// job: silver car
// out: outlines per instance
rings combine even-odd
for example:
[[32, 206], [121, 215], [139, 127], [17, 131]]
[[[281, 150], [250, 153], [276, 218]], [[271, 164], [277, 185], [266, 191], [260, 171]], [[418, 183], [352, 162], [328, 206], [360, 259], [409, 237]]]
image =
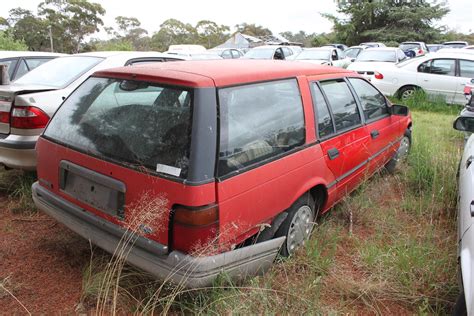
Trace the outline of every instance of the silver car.
[[94, 52], [68, 56], [55, 59], [33, 70], [10, 85], [0, 86], [0, 164], [8, 168], [14, 168], [28, 170], [36, 170], [36, 160], [35, 147], [37, 139], [47, 124], [50, 118], [65, 99], [84, 81], [94, 72], [105, 69], [123, 66], [165, 61], [182, 60], [179, 56], [173, 56], [166, 54], [154, 52]]
[[[471, 134], [467, 140], [459, 167], [458, 217], [458, 257], [460, 276], [460, 294], [455, 307], [454, 315], [461, 315], [465, 314], [474, 315], [474, 218], [474, 165], [472, 164], [474, 160], [474, 134]], [[467, 132], [474, 132], [474, 112], [464, 110], [454, 123], [455, 129]]]
[[7, 65], [8, 69], [9, 79], [12, 81], [18, 79], [30, 71], [43, 64], [51, 60], [61, 56], [66, 56], [66, 54], [43, 52], [21, 51], [0, 51], [0, 64]]

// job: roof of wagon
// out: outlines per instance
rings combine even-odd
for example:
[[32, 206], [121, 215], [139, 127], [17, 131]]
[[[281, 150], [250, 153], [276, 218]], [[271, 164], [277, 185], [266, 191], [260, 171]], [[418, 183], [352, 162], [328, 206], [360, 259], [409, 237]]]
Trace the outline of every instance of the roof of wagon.
[[308, 75], [329, 74], [348, 74], [353, 72], [336, 67], [317, 65], [301, 62], [273, 60], [201, 60], [197, 61], [186, 61], [168, 62], [147, 64], [128, 67], [123, 67], [106, 70], [96, 73], [97, 76], [101, 76], [125, 78], [135, 78], [138, 80], [147, 80], [172, 84], [183, 85], [195, 87], [209, 87], [214, 86], [218, 87], [242, 84], [253, 82], [266, 81], [285, 78]]

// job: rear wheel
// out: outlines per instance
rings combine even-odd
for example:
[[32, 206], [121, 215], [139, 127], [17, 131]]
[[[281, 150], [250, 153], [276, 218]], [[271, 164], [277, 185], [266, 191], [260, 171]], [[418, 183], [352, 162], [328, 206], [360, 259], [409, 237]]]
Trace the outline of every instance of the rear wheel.
[[399, 92], [398, 93], [399, 98], [402, 100], [406, 100], [415, 96], [415, 94], [419, 91], [423, 91], [419, 88], [414, 86], [406, 86], [402, 88], [401, 88]]
[[306, 194], [301, 197], [287, 210], [288, 214], [285, 220], [279, 228], [274, 237], [281, 237], [285, 235], [286, 239], [280, 251], [281, 256], [287, 257], [295, 253], [298, 248], [303, 245], [309, 238], [314, 225], [315, 213], [314, 201], [310, 194]]

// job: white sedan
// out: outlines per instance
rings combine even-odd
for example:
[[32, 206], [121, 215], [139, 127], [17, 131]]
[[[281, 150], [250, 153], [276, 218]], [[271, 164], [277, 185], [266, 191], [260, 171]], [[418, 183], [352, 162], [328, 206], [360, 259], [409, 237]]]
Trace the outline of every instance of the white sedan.
[[328, 47], [311, 48], [305, 49], [293, 58], [293, 60], [300, 61], [308, 62], [316, 64], [327, 65], [339, 67], [346, 68], [350, 61], [349, 59], [346, 59], [343, 51], [337, 48], [326, 46]]
[[[474, 222], [474, 165], [472, 164], [474, 160], [474, 134], [471, 134], [466, 143], [462, 157], [459, 166], [459, 182], [457, 223], [458, 225], [458, 257], [460, 277], [461, 283], [460, 294], [455, 307], [454, 315], [465, 315], [467, 309], [467, 314], [474, 315]], [[462, 110], [460, 118], [459, 116], [454, 123], [455, 129], [467, 132], [474, 132], [474, 113], [466, 110]]]
[[453, 53], [455, 52], [443, 53], [438, 52], [408, 60], [391, 67], [381, 67], [377, 70], [378, 74], [371, 82], [381, 91], [386, 95], [390, 95], [405, 99], [410, 97], [418, 90], [425, 92], [430, 96], [451, 104], [465, 104], [464, 87], [474, 76], [474, 55], [465, 53]]
[[377, 78], [379, 77], [379, 70], [388, 67], [392, 66], [407, 59], [406, 55], [405, 55], [401, 49], [392, 47], [377, 47], [375, 48], [369, 48], [361, 52], [357, 57], [354, 62], [347, 67], [347, 69], [355, 71], [370, 81], [373, 81], [374, 77]]

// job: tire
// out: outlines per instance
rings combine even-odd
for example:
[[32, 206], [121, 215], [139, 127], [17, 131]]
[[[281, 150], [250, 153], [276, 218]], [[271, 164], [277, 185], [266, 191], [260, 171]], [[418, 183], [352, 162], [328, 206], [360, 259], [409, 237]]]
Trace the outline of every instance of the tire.
[[421, 89], [415, 86], [406, 86], [402, 88], [401, 88], [398, 93], [398, 97], [402, 100], [406, 100], [413, 97], [417, 91], [422, 91]]
[[288, 257], [294, 254], [297, 249], [305, 243], [310, 237], [316, 216], [315, 211], [315, 204], [311, 195], [307, 193], [298, 199], [287, 211], [288, 215], [277, 231], [274, 237], [281, 237], [285, 235], [286, 239], [280, 250], [280, 255], [284, 257]]
[[410, 151], [412, 145], [412, 141], [411, 130], [407, 128], [402, 139], [400, 143], [400, 145], [397, 151], [387, 164], [384, 166], [385, 170], [391, 174], [394, 174], [398, 165], [399, 161], [404, 160], [408, 155]]
[[465, 296], [463, 291], [461, 291], [456, 301], [453, 311], [452, 315], [457, 316], [462, 316], [467, 315], [467, 309], [465, 300]]

